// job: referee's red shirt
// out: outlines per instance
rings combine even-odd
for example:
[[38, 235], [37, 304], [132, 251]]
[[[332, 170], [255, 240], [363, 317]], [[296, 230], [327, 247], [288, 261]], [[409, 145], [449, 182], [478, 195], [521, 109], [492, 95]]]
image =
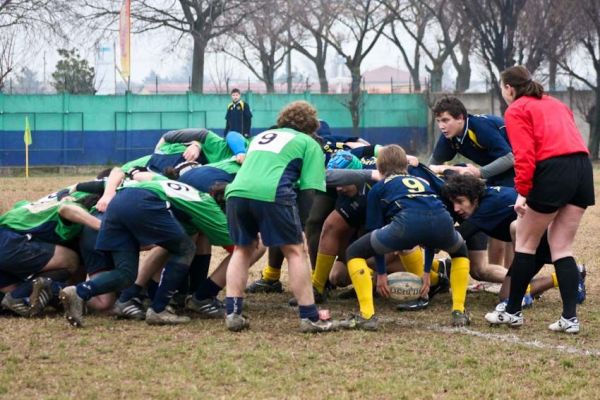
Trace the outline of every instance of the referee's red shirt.
[[512, 103], [505, 112], [505, 121], [507, 134], [513, 150], [515, 161], [515, 188], [520, 195], [527, 196], [532, 187], [536, 163], [543, 160], [558, 156], [579, 153], [589, 153], [582, 136], [576, 126], [572, 112], [567, 105], [550, 96], [544, 95], [541, 100], [528, 96], [521, 97]]

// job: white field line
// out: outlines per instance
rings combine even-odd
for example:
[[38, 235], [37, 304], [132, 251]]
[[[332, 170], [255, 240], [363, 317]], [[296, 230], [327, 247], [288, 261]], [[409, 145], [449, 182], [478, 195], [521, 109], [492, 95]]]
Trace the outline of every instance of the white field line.
[[[436, 324], [432, 325], [424, 325], [403, 320], [386, 318], [381, 322], [392, 323], [407, 327], [411, 327], [417, 329], [443, 333], [457, 333], [471, 336], [493, 341], [517, 345], [535, 349], [548, 350], [552, 350], [563, 353], [586, 356], [600, 356], [600, 351], [596, 350], [588, 350], [566, 345], [556, 345], [547, 343], [537, 340], [525, 340], [513, 334], [498, 334], [482, 332], [467, 328], [455, 328]], [[499, 329], [511, 329], [506, 327], [499, 327]]]

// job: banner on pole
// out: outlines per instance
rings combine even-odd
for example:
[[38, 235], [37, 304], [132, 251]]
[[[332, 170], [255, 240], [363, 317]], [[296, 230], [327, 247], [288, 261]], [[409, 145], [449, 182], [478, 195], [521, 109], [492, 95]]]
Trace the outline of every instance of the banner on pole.
[[130, 65], [131, 61], [130, 46], [131, 22], [130, 15], [130, 0], [124, 0], [120, 11], [119, 26], [119, 33], [120, 55], [121, 65], [120, 72], [125, 82], [129, 81], [130, 73]]

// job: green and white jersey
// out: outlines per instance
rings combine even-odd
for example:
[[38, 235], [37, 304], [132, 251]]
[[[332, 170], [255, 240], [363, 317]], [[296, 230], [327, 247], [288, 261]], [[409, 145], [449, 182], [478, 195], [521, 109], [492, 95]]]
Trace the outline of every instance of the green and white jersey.
[[225, 139], [212, 131], [205, 129], [188, 128], [179, 130], [169, 131], [163, 135], [163, 140], [168, 143], [188, 143], [195, 141], [199, 143], [201, 147], [201, 156], [197, 161], [203, 164], [208, 164], [218, 162], [229, 158], [234, 155], [229, 145]]
[[210, 195], [198, 191], [192, 187], [183, 183], [167, 179], [156, 178], [150, 181], [133, 183], [124, 188], [119, 189], [135, 188], [144, 189], [152, 192], [163, 200], [168, 202], [174, 209], [176, 215], [186, 230], [187, 234], [193, 234], [200, 231], [208, 238], [211, 244], [219, 246], [227, 246], [233, 244], [229, 234], [226, 216], [221, 209]]
[[241, 166], [236, 160], [235, 157], [230, 157], [228, 159], [205, 165], [206, 167], [210, 167], [218, 169], [230, 174], [236, 174], [240, 170]]
[[287, 204], [295, 200], [296, 196], [294, 189], [296, 182], [298, 190], [314, 189], [325, 192], [325, 178], [324, 155], [319, 144], [312, 137], [289, 128], [280, 128], [266, 131], [256, 136], [251, 142], [245, 159], [233, 182], [226, 188], [226, 198], [237, 197]]
[[215, 133], [211, 131], [207, 131], [205, 135], [202, 135], [200, 140], [201, 146], [201, 151], [204, 155], [208, 164], [215, 163], [229, 158], [233, 156], [233, 153], [230, 148], [225, 139], [221, 137]]
[[[5, 227], [24, 234], [31, 234], [34, 238], [53, 243], [63, 243], [71, 240], [81, 233], [82, 226], [62, 219], [58, 212], [61, 204], [72, 204], [85, 208], [74, 201], [65, 199], [59, 201], [57, 195], [58, 191], [36, 201], [32, 202], [23, 201], [19, 202], [11, 209], [4, 214], [0, 216], [0, 226]], [[75, 192], [69, 195], [70, 199], [78, 200], [90, 194], [80, 192]]]

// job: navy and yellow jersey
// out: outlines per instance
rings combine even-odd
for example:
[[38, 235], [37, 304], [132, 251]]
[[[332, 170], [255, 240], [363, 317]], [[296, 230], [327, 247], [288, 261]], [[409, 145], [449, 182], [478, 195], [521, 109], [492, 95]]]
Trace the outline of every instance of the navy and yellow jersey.
[[407, 174], [402, 175], [393, 175], [384, 179], [373, 186], [369, 192], [367, 200], [367, 221], [366, 226], [368, 230], [373, 230], [381, 227], [387, 224], [395, 215], [404, 210], [417, 210], [426, 211], [447, 210], [438, 195], [431, 188], [428, 182], [421, 178]]
[[230, 131], [235, 131], [241, 133], [245, 137], [250, 137], [252, 112], [248, 103], [241, 100], [237, 102], [232, 102], [228, 104], [225, 118], [226, 120], [225, 134], [227, 135]]
[[415, 167], [411, 165], [408, 166], [408, 174], [421, 178], [427, 181], [430, 187], [435, 193], [439, 195], [441, 194], [441, 190], [445, 183], [446, 182], [425, 165], [421, 164]]
[[367, 169], [372, 170], [376, 169], [376, 159], [377, 149], [380, 145], [370, 145], [349, 149], [350, 152], [354, 155], [360, 160], [362, 165], [362, 169]]
[[[508, 139], [504, 122], [502, 118], [492, 115], [468, 115], [466, 120], [463, 134], [452, 138], [448, 139], [441, 135], [437, 142], [432, 155], [431, 164], [440, 164], [444, 162], [452, 160], [457, 154], [461, 154], [468, 159], [481, 166], [486, 166], [501, 157], [513, 152]], [[514, 167], [496, 177], [489, 177], [493, 181], [504, 177], [504, 175], [511, 175], [514, 179]]]
[[[463, 224], [472, 225], [489, 236], [505, 242], [511, 242], [510, 227], [510, 223], [518, 218], [513, 208], [517, 198], [517, 193], [514, 188], [508, 187], [493, 186], [486, 188], [485, 193], [480, 199], [478, 207], [474, 212]], [[477, 232], [472, 229], [467, 229], [466, 236]], [[465, 240], [469, 238], [464, 236]]]

